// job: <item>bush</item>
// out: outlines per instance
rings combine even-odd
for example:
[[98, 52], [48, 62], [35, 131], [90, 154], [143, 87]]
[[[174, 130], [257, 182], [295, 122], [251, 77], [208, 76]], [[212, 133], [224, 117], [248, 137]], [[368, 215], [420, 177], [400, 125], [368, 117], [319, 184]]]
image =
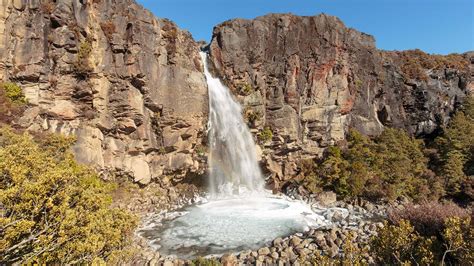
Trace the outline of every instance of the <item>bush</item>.
[[440, 55], [433, 55], [427, 54], [421, 50], [415, 49], [417, 50], [410, 50], [401, 52], [397, 52], [402, 63], [401, 69], [403, 74], [406, 78], [426, 81], [428, 77], [425, 71], [432, 69], [436, 70], [440, 70], [446, 68], [454, 68], [464, 72], [468, 72], [469, 61], [461, 55], [457, 54], [451, 54], [446, 56]]
[[259, 138], [260, 142], [265, 143], [271, 141], [273, 137], [273, 133], [270, 127], [265, 127], [258, 135], [258, 140]]
[[27, 103], [27, 101], [21, 89], [17, 84], [9, 82], [1, 84], [1, 86], [5, 93], [5, 95], [12, 103], [21, 105]]
[[20, 116], [24, 109], [26, 101], [18, 86], [11, 83], [9, 83], [14, 85], [3, 86], [5, 85], [0, 85], [0, 127], [2, 123], [8, 124], [12, 122], [14, 118], [16, 118]]
[[471, 265], [474, 261], [474, 255], [472, 251], [474, 248], [474, 229], [471, 223], [470, 217], [464, 218], [454, 216], [445, 219], [443, 223], [443, 230], [438, 232], [438, 236], [425, 236], [416, 230], [409, 221], [401, 219], [396, 225], [390, 225], [386, 222], [384, 227], [378, 230], [377, 236], [372, 237], [370, 244], [372, 254], [378, 263], [393, 265], [408, 264], [425, 265], [434, 263], [444, 265]]
[[411, 204], [406, 205], [404, 209], [390, 210], [388, 216], [390, 221], [394, 224], [398, 224], [403, 220], [409, 221], [415, 228], [417, 232], [425, 236], [435, 236], [444, 230], [444, 223], [446, 219], [453, 217], [468, 218], [469, 214], [466, 210], [451, 202], [445, 203], [440, 203], [436, 201], [429, 202], [425, 202], [419, 205]]
[[438, 191], [440, 186], [427, 167], [427, 161], [423, 153], [423, 143], [411, 137], [401, 130], [387, 128], [380, 136], [372, 140], [355, 131], [351, 131], [347, 137], [348, 143], [347, 148], [331, 147], [327, 149], [322, 159], [318, 160], [311, 172], [304, 173], [303, 182], [312, 185], [311, 191], [315, 191], [314, 185], [318, 183], [322, 185], [322, 189], [332, 190], [344, 197], [356, 197], [360, 196], [371, 199], [394, 199], [403, 196], [418, 200], [432, 196], [436, 198], [442, 192]]
[[389, 225], [386, 223], [384, 227], [378, 231], [378, 235], [372, 238], [370, 245], [375, 256], [375, 260], [382, 265], [402, 265], [421, 264], [425, 265], [433, 263], [434, 259], [434, 253], [431, 251], [432, 247], [433, 239], [428, 239], [419, 235], [409, 221], [401, 220], [398, 225]]
[[77, 77], [81, 79], [85, 79], [89, 77], [93, 70], [91, 66], [89, 61], [92, 50], [92, 46], [91, 41], [87, 40], [80, 44], [76, 60], [73, 65], [75, 74], [76, 76]]
[[445, 220], [445, 228], [442, 234], [442, 240], [444, 251], [441, 260], [441, 265], [445, 265], [447, 261], [451, 265], [472, 265], [474, 262], [474, 228], [471, 222], [470, 218], [450, 217]]
[[247, 96], [254, 92], [254, 90], [250, 84], [246, 83], [239, 85], [239, 94], [244, 95], [242, 96]]
[[397, 129], [386, 129], [380, 136], [375, 139], [375, 155], [372, 159], [374, 163], [373, 165], [376, 170], [375, 174], [380, 177], [382, 190], [386, 193], [388, 197], [393, 199], [402, 196], [407, 196], [416, 200], [422, 199], [428, 196], [418, 193], [429, 185], [424, 177], [428, 169], [427, 160], [424, 155], [423, 150], [424, 146], [422, 141], [409, 136], [405, 131]]
[[125, 249], [136, 224], [136, 218], [124, 210], [111, 208], [111, 193], [114, 188], [112, 184], [102, 182], [94, 171], [76, 163], [71, 153], [68, 150], [74, 139], [55, 136], [44, 136], [40, 141], [36, 141], [28, 134], [17, 134], [6, 128], [1, 128], [0, 133], [0, 255], [4, 263], [35, 264], [80, 264], [97, 263], [105, 261], [116, 261], [127, 253]]
[[207, 258], [199, 257], [191, 261], [190, 265], [193, 266], [218, 266], [222, 265], [217, 259], [213, 258]]
[[315, 163], [312, 159], [305, 159], [298, 162], [299, 175], [297, 178], [304, 186], [307, 189], [312, 193], [315, 194], [322, 192], [322, 188], [324, 185], [322, 181], [322, 180], [317, 173], [318, 173], [317, 166]]
[[208, 149], [207, 147], [201, 144], [197, 144], [199, 145], [196, 145], [194, 149], [197, 155], [199, 156], [203, 156], [207, 153]]
[[258, 111], [255, 111], [249, 108], [250, 109], [245, 109], [244, 114], [244, 118], [248, 121], [248, 125], [251, 126], [255, 126], [255, 123], [262, 118], [262, 114]]

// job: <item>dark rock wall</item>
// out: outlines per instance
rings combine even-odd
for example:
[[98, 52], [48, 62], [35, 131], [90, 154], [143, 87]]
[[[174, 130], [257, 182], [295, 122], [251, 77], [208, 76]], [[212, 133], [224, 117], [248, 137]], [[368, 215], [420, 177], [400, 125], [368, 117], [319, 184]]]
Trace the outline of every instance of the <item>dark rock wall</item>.
[[251, 20], [235, 19], [214, 27], [213, 38], [209, 48], [215, 71], [232, 89], [249, 113], [256, 114], [258, 118], [250, 123], [258, 133], [265, 126], [270, 126], [273, 132], [273, 141], [265, 144], [267, 167], [282, 176], [291, 175], [295, 169], [293, 161], [295, 156], [311, 157], [321, 153], [323, 148], [344, 140], [344, 134], [352, 127], [368, 135], [378, 135], [387, 126], [403, 128], [416, 135], [430, 134], [445, 124], [454, 110], [473, 86], [467, 69], [425, 69], [428, 80], [413, 80], [405, 78], [401, 70], [400, 53], [377, 50], [372, 36], [347, 28], [339, 19], [324, 14], [312, 17], [302, 17], [286, 14], [271, 14]]

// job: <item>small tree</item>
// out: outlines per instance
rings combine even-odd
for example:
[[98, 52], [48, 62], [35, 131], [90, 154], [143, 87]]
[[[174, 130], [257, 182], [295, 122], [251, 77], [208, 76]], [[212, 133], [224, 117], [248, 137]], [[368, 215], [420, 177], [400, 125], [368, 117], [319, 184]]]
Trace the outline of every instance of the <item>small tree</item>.
[[448, 256], [453, 255], [451, 261], [455, 261], [456, 264], [463, 265], [472, 265], [474, 262], [474, 228], [472, 227], [470, 218], [461, 219], [460, 217], [451, 217], [446, 219], [445, 224], [445, 228], [442, 233], [443, 241], [443, 245], [445, 249], [441, 261], [441, 265], [445, 265]]
[[86, 40], [79, 45], [79, 49], [77, 55], [76, 60], [73, 65], [75, 74], [77, 78], [83, 79], [88, 78], [90, 74], [91, 74], [93, 70], [90, 64], [90, 57], [92, 50], [92, 45], [90, 40]]
[[76, 163], [72, 155], [68, 150], [74, 139], [55, 136], [45, 137], [38, 143], [28, 134], [17, 134], [3, 127], [0, 131], [0, 256], [5, 264], [15, 263], [64, 264], [85, 263], [105, 261], [120, 257], [128, 243], [129, 237], [136, 224], [136, 218], [124, 210], [111, 208], [111, 193], [113, 185], [105, 183], [91, 170]]
[[474, 176], [474, 134], [471, 132], [474, 132], [474, 97], [467, 98], [463, 106], [453, 117], [441, 136], [436, 139], [436, 143], [440, 154], [440, 166], [436, 167], [438, 172], [444, 177], [448, 195], [460, 198], [472, 195], [469, 184], [473, 180], [468, 176]]
[[375, 255], [377, 261], [383, 265], [410, 265], [411, 263], [427, 265], [433, 263], [434, 256], [431, 250], [433, 240], [431, 239], [424, 238], [417, 233], [412, 225], [407, 221], [403, 220], [397, 225], [388, 225], [386, 222], [384, 227], [378, 231], [378, 235], [372, 238], [370, 246]]
[[21, 105], [27, 103], [27, 101], [21, 89], [17, 84], [9, 82], [2, 84], [3, 89], [5, 92], [5, 96], [14, 104]]

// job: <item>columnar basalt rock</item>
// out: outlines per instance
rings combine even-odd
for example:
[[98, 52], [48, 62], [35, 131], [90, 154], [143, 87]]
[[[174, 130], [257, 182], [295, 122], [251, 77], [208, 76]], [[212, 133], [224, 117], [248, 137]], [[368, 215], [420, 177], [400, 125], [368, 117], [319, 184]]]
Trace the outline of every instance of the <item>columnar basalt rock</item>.
[[403, 128], [412, 134], [421, 135], [431, 134], [447, 123], [449, 117], [468, 92], [473, 83], [467, 66], [460, 69], [442, 67], [438, 69], [422, 69], [423, 74], [427, 76], [426, 80], [408, 79], [402, 70], [404, 52], [388, 52], [377, 50], [372, 36], [348, 28], [336, 17], [325, 15], [303, 17], [286, 14], [271, 14], [251, 20], [234, 19], [215, 26], [209, 50], [215, 73], [223, 79], [242, 103], [255, 132], [261, 132], [267, 125], [273, 132], [273, 141], [266, 144], [266, 167], [280, 179], [293, 173], [296, 166], [292, 160], [320, 155], [324, 148], [344, 141], [346, 132], [352, 127], [368, 135], [379, 135], [385, 126]]
[[131, 174], [137, 182], [145, 184], [162, 175], [174, 175], [183, 176], [190, 172], [202, 172], [205, 167], [199, 160], [194, 148], [201, 143], [208, 110], [207, 90], [199, 55], [199, 46], [188, 32], [178, 29], [174, 23], [164, 19], [157, 19], [149, 12], [131, 0], [73, 0], [57, 1], [17, 0], [0, 2], [0, 79], [14, 81], [21, 86], [29, 102], [29, 108], [18, 122], [23, 127], [33, 131], [47, 131], [76, 135], [78, 141], [74, 148], [77, 159], [81, 162], [94, 165], [108, 173], [115, 171]]

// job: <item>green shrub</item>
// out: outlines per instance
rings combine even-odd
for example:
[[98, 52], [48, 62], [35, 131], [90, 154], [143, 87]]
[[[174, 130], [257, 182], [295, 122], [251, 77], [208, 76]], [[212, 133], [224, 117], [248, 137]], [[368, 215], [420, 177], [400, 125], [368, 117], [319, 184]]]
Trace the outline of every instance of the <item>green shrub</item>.
[[136, 218], [126, 211], [111, 207], [111, 193], [114, 188], [114, 184], [104, 183], [91, 169], [77, 164], [68, 149], [74, 139], [55, 136], [43, 136], [40, 141], [36, 141], [28, 134], [17, 134], [6, 128], [1, 128], [0, 134], [0, 256], [4, 263], [33, 264], [85, 264], [116, 260], [127, 254], [126, 248], [136, 224]]
[[255, 126], [256, 121], [260, 120], [262, 118], [262, 114], [258, 111], [255, 111], [249, 108], [244, 111], [244, 117], [248, 122], [249, 126]]
[[474, 199], [474, 194], [472, 191], [472, 185], [474, 177], [474, 134], [471, 132], [474, 132], [474, 97], [467, 98], [463, 106], [452, 118], [447, 128], [445, 128], [443, 134], [436, 139], [436, 146], [439, 151], [439, 162], [433, 162], [436, 171], [444, 178], [444, 182], [448, 195], [459, 198], [465, 198]]
[[160, 147], [158, 150], [158, 154], [163, 155], [167, 153], [166, 148], [164, 147]]
[[421, 236], [415, 231], [413, 226], [407, 221], [401, 219], [399, 225], [388, 225], [386, 222], [384, 227], [378, 231], [378, 235], [372, 238], [370, 245], [373, 252], [378, 263], [392, 265], [402, 265], [421, 264], [425, 265], [433, 263], [434, 259], [434, 255], [432, 251], [433, 239], [428, 239]]
[[315, 194], [322, 192], [322, 188], [324, 187], [324, 184], [318, 173], [317, 165], [315, 163], [312, 159], [305, 159], [298, 162], [298, 167], [300, 171], [298, 178], [299, 181], [311, 192]]
[[239, 85], [239, 94], [244, 95], [242, 96], [247, 96], [254, 92], [254, 90], [250, 84], [246, 83]]
[[0, 125], [5, 123], [8, 124], [16, 117], [21, 113], [21, 108], [11, 102], [11, 100], [5, 96], [5, 92], [1, 89], [0, 90]]
[[360, 79], [356, 79], [358, 80], [355, 80], [355, 84], [357, 91], [360, 91], [362, 89], [363, 83]]
[[370, 244], [372, 254], [378, 263], [393, 265], [426, 265], [435, 263], [437, 265], [471, 265], [474, 261], [474, 255], [472, 251], [474, 248], [474, 229], [471, 223], [470, 217], [466, 217], [462, 218], [454, 216], [445, 218], [443, 228], [436, 236], [422, 234], [415, 229], [408, 220], [399, 220], [396, 225], [385, 223], [384, 227], [378, 230], [377, 236], [372, 237]]
[[474, 228], [469, 217], [463, 219], [459, 217], [450, 217], [445, 220], [445, 228], [442, 233], [442, 243], [444, 252], [441, 257], [441, 265], [449, 264], [454, 265], [472, 265], [474, 262]]
[[9, 82], [1, 84], [1, 86], [5, 92], [5, 95], [12, 103], [17, 104], [24, 104], [28, 103], [20, 87], [16, 84], [14, 83]]
[[92, 44], [90, 40], [86, 40], [79, 45], [79, 49], [77, 55], [76, 60], [73, 65], [75, 74], [77, 78], [83, 79], [88, 78], [93, 71], [93, 70], [90, 64], [90, 57], [92, 50]]
[[17, 85], [13, 83], [4, 83], [0, 85], [0, 125], [3, 123], [9, 124], [16, 118], [20, 117], [22, 113], [26, 106], [27, 101], [22, 93], [21, 88]]
[[342, 245], [343, 256], [332, 258], [318, 251], [309, 254], [309, 260], [315, 265], [369, 265], [365, 255], [371, 256], [375, 261], [375, 265], [471, 265], [474, 261], [474, 228], [470, 222], [470, 218], [451, 217], [445, 219], [443, 227], [438, 236], [426, 236], [417, 231], [415, 227], [407, 220], [399, 220], [397, 224], [390, 224], [385, 222], [384, 226], [378, 229], [376, 235], [372, 236], [368, 243], [362, 242], [351, 234], [347, 235]]
[[273, 133], [270, 127], [265, 127], [264, 129], [260, 131], [258, 135], [258, 140], [259, 138], [260, 142], [265, 143], [271, 141], [273, 137]]
[[200, 156], [204, 156], [206, 154], [207, 150], [206, 146], [202, 145], [203, 144], [198, 144], [198, 146], [197, 144], [195, 148], [194, 148], [196, 153]]
[[[436, 178], [429, 175], [428, 162], [423, 153], [423, 143], [411, 137], [401, 130], [387, 128], [381, 135], [373, 140], [355, 131], [351, 130], [347, 136], [348, 144], [347, 148], [331, 147], [326, 150], [323, 158], [316, 162], [313, 171], [304, 174], [303, 183], [312, 185], [311, 191], [326, 189], [332, 190], [342, 196], [355, 197], [359, 196], [371, 199], [395, 199], [401, 196], [406, 196], [416, 200], [420, 200], [429, 197], [439, 197], [440, 193], [439, 189], [440, 185]], [[321, 188], [314, 188], [316, 184], [320, 184]]]

